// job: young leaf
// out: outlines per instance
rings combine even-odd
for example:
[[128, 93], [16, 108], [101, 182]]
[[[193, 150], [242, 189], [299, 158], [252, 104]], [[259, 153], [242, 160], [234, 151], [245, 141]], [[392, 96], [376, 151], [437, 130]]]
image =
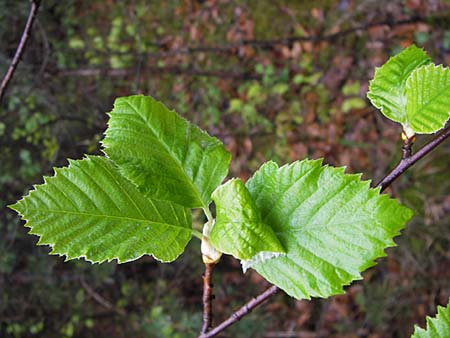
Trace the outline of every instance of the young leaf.
[[230, 156], [220, 141], [212, 137], [176, 114], [176, 112], [168, 109], [161, 103], [150, 97], [140, 96], [131, 96], [117, 99], [111, 112], [105, 139], [103, 143], [105, 153], [120, 167], [122, 174], [136, 184], [141, 192], [146, 196], [162, 200], [168, 200], [189, 207], [206, 207], [211, 199], [211, 194], [227, 175]]
[[450, 117], [450, 109], [449, 105], [450, 99], [450, 69], [432, 64], [418, 68], [414, 71], [408, 79], [406, 84], [407, 98], [407, 103], [406, 108], [408, 124], [412, 130], [418, 133], [433, 133], [444, 127], [447, 121]]
[[248, 191], [240, 179], [233, 179], [216, 189], [213, 195], [213, 199], [216, 205], [216, 221], [210, 235], [210, 239], [215, 248], [225, 253], [230, 254], [239, 259], [244, 260], [250, 259], [260, 252], [285, 253], [284, 249], [270, 226], [263, 223], [259, 212], [256, 208]]
[[257, 209], [261, 212], [262, 222], [271, 226], [285, 249], [287, 254], [255, 264], [253, 268], [269, 281], [297, 299], [308, 299], [312, 297], [326, 297], [343, 292], [343, 286], [361, 277], [360, 272], [375, 264], [374, 259], [385, 255], [384, 249], [395, 244], [391, 238], [397, 235], [411, 216], [412, 212], [387, 196], [379, 194], [379, 189], [370, 189], [368, 181], [361, 181], [359, 175], [344, 174], [344, 168], [335, 168], [321, 165], [321, 160], [303, 160], [280, 168], [273, 162], [269, 162], [262, 166], [246, 184]]
[[431, 60], [422, 49], [418, 48], [413, 44], [398, 54], [391, 58], [381, 67], [376, 69], [374, 77], [370, 82], [369, 91], [367, 95], [374, 106], [379, 109], [385, 116], [394, 121], [404, 124], [407, 122], [406, 109], [406, 97], [405, 88], [406, 82], [411, 73], [416, 69], [431, 62]]
[[439, 306], [437, 308], [437, 314], [436, 318], [426, 317], [427, 329], [425, 330], [415, 325], [415, 330], [411, 338], [448, 338], [450, 334], [450, 301], [446, 308]]
[[104, 157], [90, 156], [82, 160], [70, 161], [69, 167], [56, 169], [54, 177], [45, 177], [45, 184], [39, 185], [27, 196], [10, 207], [22, 215], [23, 219], [27, 220], [26, 226], [31, 228], [30, 233], [40, 236], [39, 245], [51, 245], [53, 254], [66, 255], [68, 259], [84, 257], [91, 262], [101, 262], [116, 259], [121, 263], [137, 259], [145, 254], [150, 254], [160, 261], [167, 262], [175, 260], [183, 251], [191, 236], [191, 221], [189, 209], [166, 201], [153, 200], [142, 195], [133, 184], [122, 176], [113, 162]]

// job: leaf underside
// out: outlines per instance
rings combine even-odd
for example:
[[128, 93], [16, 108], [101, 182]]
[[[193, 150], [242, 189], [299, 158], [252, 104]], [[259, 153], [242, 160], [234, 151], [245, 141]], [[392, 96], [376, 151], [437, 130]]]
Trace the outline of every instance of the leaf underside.
[[427, 326], [427, 330], [423, 329], [415, 325], [415, 330], [411, 338], [446, 338], [450, 337], [450, 299], [448, 304], [446, 308], [439, 306], [437, 308], [437, 314], [436, 318], [426, 317]]
[[40, 236], [39, 245], [50, 245], [53, 249], [51, 253], [67, 256], [67, 260], [83, 257], [92, 262], [102, 262], [117, 259], [119, 263], [134, 260], [146, 254], [151, 254], [157, 259], [164, 262], [173, 261], [182, 253], [191, 236], [191, 218], [189, 209], [167, 201], [160, 201], [144, 197], [133, 184], [123, 177], [114, 163], [105, 157], [89, 156], [83, 160], [71, 161], [69, 167], [55, 169], [54, 177], [45, 177], [45, 184], [35, 186], [35, 190], [15, 204], [11, 208], [21, 214], [23, 219], [27, 220], [26, 226], [31, 228], [30, 233]]
[[168, 109], [160, 102], [145, 96], [131, 96], [117, 99], [111, 112], [107, 130], [103, 141], [104, 151], [119, 167], [123, 175], [133, 182], [144, 195], [158, 199], [172, 201], [190, 208], [197, 207], [206, 208], [210, 201], [212, 192], [223, 180], [227, 174], [230, 156], [221, 142], [179, 116], [173, 111]]
[[271, 226], [287, 253], [256, 264], [252, 267], [269, 281], [297, 299], [308, 299], [312, 297], [326, 297], [343, 292], [343, 286], [361, 277], [360, 272], [375, 264], [374, 260], [385, 255], [384, 250], [388, 247], [396, 245], [391, 238], [397, 236], [413, 213], [387, 196], [379, 194], [379, 189], [369, 189], [369, 182], [360, 180], [360, 175], [352, 175], [344, 174], [344, 168], [335, 168], [321, 165], [321, 160], [303, 160], [280, 168], [273, 162], [265, 163], [246, 184], [256, 208], [260, 211], [262, 222]]
[[233, 179], [221, 186], [213, 193], [213, 197], [216, 207], [216, 221], [210, 235], [210, 239], [215, 248], [226, 254], [230, 254], [239, 259], [244, 260], [249, 260], [260, 252], [284, 253], [283, 247], [270, 226], [263, 223], [259, 212], [256, 208], [249, 193], [240, 179]]
[[414, 70], [424, 65], [428, 64], [432, 61], [423, 50], [412, 45], [398, 54], [392, 57], [382, 66], [376, 69], [373, 80], [371, 80], [367, 96], [375, 107], [379, 109], [387, 117], [392, 120], [403, 124], [407, 123], [406, 108], [406, 97], [405, 86], [408, 78]]
[[408, 79], [406, 86], [407, 94], [407, 119], [411, 129], [418, 133], [433, 133], [444, 127], [450, 116], [450, 69], [432, 64], [418, 68], [414, 71]]

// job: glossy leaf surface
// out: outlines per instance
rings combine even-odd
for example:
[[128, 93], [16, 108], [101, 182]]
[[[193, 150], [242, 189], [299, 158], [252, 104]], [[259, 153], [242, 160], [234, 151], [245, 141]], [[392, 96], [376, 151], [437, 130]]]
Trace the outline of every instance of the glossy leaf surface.
[[414, 70], [431, 62], [431, 60], [423, 50], [412, 45], [398, 54], [392, 57], [382, 66], [376, 69], [373, 80], [371, 80], [367, 96], [375, 107], [379, 109], [387, 117], [392, 120], [403, 124], [407, 123], [406, 108], [406, 94], [405, 87], [408, 78]]
[[418, 133], [433, 133], [444, 127], [450, 116], [450, 69], [431, 64], [417, 69], [412, 73], [408, 80], [406, 85], [407, 95], [407, 117], [408, 123], [412, 130]]
[[437, 314], [436, 318], [426, 317], [427, 326], [426, 330], [416, 326], [414, 333], [410, 338], [446, 338], [450, 337], [450, 301], [446, 308], [439, 306], [437, 308]]
[[31, 229], [30, 233], [40, 236], [39, 245], [51, 245], [53, 254], [64, 255], [69, 259], [84, 257], [91, 262], [101, 262], [116, 259], [121, 263], [134, 260], [145, 254], [151, 254], [157, 259], [164, 262], [173, 261], [182, 253], [192, 234], [190, 210], [167, 201], [152, 200], [143, 196], [134, 185], [122, 176], [113, 162], [105, 157], [90, 156], [82, 160], [70, 162], [69, 167], [55, 169], [55, 176], [45, 178], [45, 184], [35, 186], [35, 190], [11, 207], [22, 215]]
[[103, 142], [105, 153], [120, 167], [122, 174], [136, 184], [141, 192], [148, 196], [158, 199], [171, 201], [189, 207], [206, 207], [210, 202], [212, 192], [224, 179], [228, 171], [230, 156], [220, 141], [193, 125], [159, 102], [150, 97], [142, 96], [131, 96], [117, 99], [112, 110]]
[[239, 259], [244, 260], [250, 259], [260, 252], [266, 252], [283, 253], [284, 250], [280, 242], [270, 226], [263, 223], [259, 211], [255, 206], [249, 193], [242, 181], [238, 179], [233, 179], [218, 188], [213, 194], [213, 199], [216, 205], [216, 221], [210, 235], [211, 241], [215, 248], [225, 253], [230, 254]]
[[374, 259], [385, 255], [384, 250], [388, 247], [395, 245], [392, 238], [397, 235], [412, 215], [411, 211], [386, 195], [379, 195], [379, 189], [369, 189], [369, 182], [362, 182], [359, 175], [344, 174], [344, 168], [335, 168], [321, 165], [321, 160], [304, 160], [280, 167], [272, 162], [265, 163], [246, 184], [257, 209], [260, 211], [263, 223], [270, 225], [279, 239], [287, 254], [255, 264], [253, 268], [269, 281], [297, 299], [308, 299], [312, 297], [326, 297], [343, 292], [343, 286], [361, 277], [360, 272], [375, 264]]

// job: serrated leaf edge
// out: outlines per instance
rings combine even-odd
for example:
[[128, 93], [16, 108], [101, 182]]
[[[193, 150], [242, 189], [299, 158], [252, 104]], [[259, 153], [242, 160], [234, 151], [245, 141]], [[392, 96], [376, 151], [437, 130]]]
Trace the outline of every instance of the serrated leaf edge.
[[[27, 194], [15, 203], [7, 206], [10, 209], [16, 212], [25, 223], [24, 226], [30, 229], [27, 234], [35, 235], [39, 237], [38, 241], [35, 245], [42, 246], [49, 246], [51, 250], [49, 254], [64, 258], [65, 262], [75, 259], [83, 258], [84, 260], [93, 264], [107, 262], [111, 262], [115, 260], [120, 264], [134, 261], [144, 256], [150, 256], [162, 263], [170, 262], [176, 260], [184, 251], [180, 252], [173, 260], [167, 261], [160, 259], [152, 254], [143, 254], [127, 260], [122, 260], [118, 257], [99, 261], [91, 260], [84, 255], [71, 255], [66, 252], [54, 252], [54, 247], [57, 243], [42, 241], [42, 234], [38, 232], [33, 232], [33, 221], [25, 218], [25, 216], [18, 207], [29, 197], [36, 192], [38, 187], [46, 185], [48, 181], [57, 177], [60, 172], [69, 170], [73, 166], [77, 167], [77, 162], [85, 160], [92, 161], [92, 157], [101, 157], [99, 156], [85, 154], [83, 158], [79, 160], [73, 159], [68, 159], [68, 166], [62, 167], [52, 167], [54, 174], [53, 176], [45, 175], [43, 177], [44, 183], [40, 183], [34, 184]], [[179, 229], [171, 224], [164, 224], [165, 226], [172, 227]], [[190, 232], [192, 237], [192, 229], [186, 228], [186, 231]], [[127, 178], [122, 175], [122, 177], [132, 184]], [[115, 162], [108, 158], [116, 166]], [[156, 224], [158, 222], [151, 222]], [[120, 218], [119, 216], [114, 218]], [[132, 202], [133, 200], [129, 197]]]
[[[437, 64], [431, 63], [429, 64], [423, 65], [417, 68], [411, 73], [406, 82], [405, 86], [405, 90], [407, 91], [409, 86], [409, 80], [411, 79], [414, 74], [420, 70], [427, 68], [432, 68], [436, 69], [440, 68], [444, 71], [447, 71], [446, 70], [450, 72], [450, 67], [447, 67], [442, 64]], [[450, 121], [450, 108], [448, 112], [447, 111], [448, 116], [447, 120], [444, 122], [440, 128], [433, 131], [426, 132], [421, 130], [417, 130], [411, 127], [409, 123], [408, 122], [408, 117], [407, 115], [407, 120], [403, 125], [402, 123], [404, 130], [405, 130], [409, 129], [414, 131], [414, 133], [419, 134], [433, 134], [440, 130], [444, 128], [446, 124]], [[406, 106], [405, 104], [406, 112], [407, 112], [408, 101], [406, 101]]]
[[[363, 279], [362, 273], [369, 268], [374, 266], [377, 264], [377, 260], [387, 256], [386, 249], [397, 246], [394, 240], [394, 238], [400, 235], [406, 224], [414, 215], [414, 212], [410, 209], [402, 205], [397, 199], [391, 198], [389, 195], [381, 193], [381, 187], [370, 187], [371, 180], [361, 180], [362, 173], [353, 174], [345, 173], [346, 166], [336, 167], [327, 164], [323, 164], [323, 158], [316, 159], [312, 159], [304, 158], [306, 159], [296, 161], [279, 166], [275, 161], [269, 161], [265, 163], [256, 171], [254, 175], [266, 166], [274, 166], [276, 170], [287, 169], [292, 166], [297, 165], [302, 162], [311, 163], [318, 163], [321, 170], [328, 168], [334, 171], [359, 182], [368, 190], [371, 195], [378, 195], [380, 199], [389, 200], [404, 208], [409, 214], [405, 216], [405, 221], [402, 227], [392, 232], [389, 239], [385, 242], [389, 242], [381, 252], [374, 254], [375, 257], [369, 260], [362, 271], [355, 273], [356, 277], [341, 285], [337, 291], [325, 297], [314, 295], [303, 298], [302, 299], [310, 300], [312, 297], [327, 298], [331, 296], [344, 293], [344, 287], [348, 286], [354, 281]], [[276, 281], [267, 276], [263, 277], [272, 284], [276, 284]], [[284, 291], [292, 297], [296, 298], [294, 295], [285, 290]]]
[[[176, 110], [170, 108], [162, 102], [150, 96], [139, 94], [141, 95], [134, 95], [122, 97], [118, 97], [113, 104], [113, 109], [105, 114], [108, 116], [107, 127], [103, 133], [103, 139], [99, 141], [103, 149], [100, 149], [104, 156], [108, 158], [115, 163], [117, 163], [111, 158], [110, 158], [106, 152], [107, 146], [104, 141], [107, 136], [108, 130], [110, 126], [110, 121], [114, 110], [119, 101], [125, 101], [131, 98], [151, 98], [155, 104], [161, 105], [169, 111], [186, 122], [188, 126], [197, 129], [202, 134], [213, 139], [215, 143], [211, 149], [222, 146], [226, 152], [227, 158], [227, 175], [229, 170], [229, 166], [231, 161], [231, 155], [224, 145], [223, 142], [214, 136], [212, 136], [205, 130], [192, 123], [180, 114], [178, 114]], [[211, 202], [212, 193], [207, 204], [203, 203], [200, 193], [194, 183], [186, 173], [182, 165], [177, 158], [173, 157], [174, 161], [178, 164], [180, 170], [185, 173], [188, 181], [198, 200], [201, 204], [200, 208], [202, 208], [206, 210]], [[128, 102], [126, 103], [135, 111], [139, 118], [143, 118], [137, 111], [136, 107], [135, 107]], [[145, 124], [150, 128], [155, 135], [158, 135], [153, 128], [144, 120]], [[170, 151], [163, 142], [159, 142], [163, 145], [164, 149], [170, 153]], [[134, 186], [139, 187], [136, 183], [131, 180], [129, 180]]]
[[[450, 319], [450, 297], [448, 303], [446, 307], [442, 306], [437, 306], [437, 312], [435, 316], [436, 317], [427, 316], [426, 319], [426, 329], [422, 328], [416, 324], [414, 327], [414, 331], [411, 337], [412, 338], [419, 338], [422, 334], [429, 335], [429, 334], [428, 330], [433, 327], [434, 327], [434, 322], [435, 322], [439, 321], [444, 311], [445, 311], [449, 312], [449, 317]], [[415, 337], [417, 336], [415, 335], [420, 335], [420, 336]]]

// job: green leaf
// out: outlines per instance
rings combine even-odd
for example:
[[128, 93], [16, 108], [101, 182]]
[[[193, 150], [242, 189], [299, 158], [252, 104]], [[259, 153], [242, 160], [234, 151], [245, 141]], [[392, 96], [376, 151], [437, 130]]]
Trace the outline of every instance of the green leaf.
[[347, 82], [342, 89], [342, 93], [347, 96], [354, 95], [358, 95], [360, 92], [360, 88], [361, 86], [359, 82]]
[[148, 196], [158, 199], [171, 201], [189, 207], [201, 207], [206, 208], [210, 201], [212, 192], [223, 180], [227, 174], [230, 160], [230, 155], [219, 140], [210, 136], [178, 115], [173, 111], [168, 109], [161, 103], [150, 97], [140, 96], [131, 96], [117, 99], [112, 110], [103, 142], [105, 153], [120, 167], [122, 174], [136, 184], [141, 192]]
[[408, 123], [411, 129], [417, 133], [433, 133], [443, 128], [450, 117], [450, 69], [432, 64], [418, 68], [414, 71], [408, 79], [406, 84], [407, 98], [406, 110]]
[[66, 255], [68, 259], [84, 257], [91, 262], [101, 262], [116, 259], [121, 263], [137, 259], [145, 254], [150, 254], [160, 261], [167, 262], [175, 260], [183, 251], [192, 234], [190, 210], [167, 201], [159, 201], [144, 197], [133, 184], [122, 176], [113, 162], [105, 157], [89, 156], [85, 159], [71, 162], [68, 168], [56, 168], [54, 177], [45, 177], [45, 184], [35, 186], [35, 190], [31, 191], [29, 195], [10, 207], [22, 215], [23, 219], [27, 220], [26, 226], [31, 228], [30, 233], [40, 236], [39, 245], [50, 245], [53, 249], [52, 254]]
[[380, 109], [385, 116], [394, 121], [404, 124], [407, 122], [406, 109], [406, 97], [405, 86], [408, 78], [414, 70], [431, 62], [431, 60], [422, 49], [418, 48], [413, 44], [398, 54], [391, 58], [381, 67], [376, 69], [374, 77], [370, 83], [368, 97], [376, 108]]
[[344, 168], [335, 168], [321, 165], [321, 160], [302, 160], [279, 168], [275, 162], [269, 162], [262, 166], [246, 184], [252, 198], [262, 217], [262, 222], [271, 226], [286, 251], [286, 255], [276, 257], [256, 264], [252, 267], [269, 281], [297, 299], [308, 299], [312, 297], [326, 297], [343, 292], [343, 286], [361, 277], [360, 272], [375, 264], [374, 259], [385, 255], [384, 249], [395, 244], [391, 238], [397, 236], [413, 213], [387, 196], [379, 194], [379, 189], [370, 189], [368, 181], [360, 181], [360, 175], [344, 174]]
[[281, 95], [285, 94], [289, 89], [289, 85], [285, 83], [277, 83], [271, 88], [271, 92], [274, 94]]
[[358, 97], [353, 97], [351, 98], [345, 99], [343, 103], [341, 108], [343, 112], [347, 113], [354, 109], [361, 109], [366, 107], [366, 101]]
[[239, 112], [241, 109], [243, 104], [242, 100], [238, 99], [231, 99], [230, 101], [229, 110], [233, 112]]
[[446, 308], [439, 306], [437, 308], [437, 314], [436, 318], [426, 317], [427, 326], [427, 331], [415, 325], [415, 330], [411, 338], [448, 338], [450, 333], [450, 299], [449, 303]]
[[268, 252], [285, 253], [283, 247], [276, 236], [271, 227], [262, 222], [260, 213], [256, 208], [248, 191], [240, 179], [232, 179], [217, 189], [213, 194], [213, 199], [216, 205], [216, 222], [213, 227], [210, 236], [210, 240], [214, 247], [224, 253], [230, 254], [239, 259], [244, 260], [249, 260], [257, 254], [261, 252]]

